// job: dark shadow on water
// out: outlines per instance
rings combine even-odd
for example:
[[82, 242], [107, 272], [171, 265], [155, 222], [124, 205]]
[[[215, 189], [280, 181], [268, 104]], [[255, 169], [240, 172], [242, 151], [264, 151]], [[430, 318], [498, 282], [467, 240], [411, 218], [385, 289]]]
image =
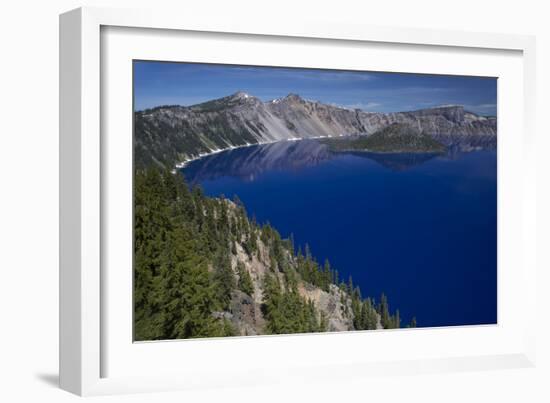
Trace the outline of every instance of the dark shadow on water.
[[50, 386], [58, 388], [59, 386], [59, 376], [58, 374], [50, 373], [37, 373], [39, 374], [35, 374], [36, 378], [43, 382], [44, 383]]
[[347, 154], [370, 159], [383, 166], [393, 171], [404, 171], [423, 164], [436, 157], [442, 155], [441, 153], [384, 153], [362, 152], [351, 152]]

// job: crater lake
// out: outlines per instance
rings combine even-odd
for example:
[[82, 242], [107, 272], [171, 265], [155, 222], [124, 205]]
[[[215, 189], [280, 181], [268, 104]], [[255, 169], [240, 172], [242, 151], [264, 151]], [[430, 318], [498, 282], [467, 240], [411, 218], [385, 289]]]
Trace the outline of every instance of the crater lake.
[[416, 316], [417, 327], [493, 324], [497, 322], [497, 160], [495, 151], [476, 151], [465, 153], [425, 154], [349, 152], [331, 152], [326, 145], [314, 140], [303, 140], [251, 146], [220, 152], [188, 163], [181, 171], [190, 184], [201, 186], [207, 196], [232, 198], [235, 194], [242, 201], [248, 213], [260, 223], [269, 223], [286, 238], [293, 234], [295, 246], [303, 248], [308, 244], [314, 257], [321, 263], [328, 259], [344, 282], [351, 274], [355, 285], [359, 285], [364, 297], [370, 296], [379, 301], [381, 293], [387, 294], [392, 310], [399, 309], [403, 326]]

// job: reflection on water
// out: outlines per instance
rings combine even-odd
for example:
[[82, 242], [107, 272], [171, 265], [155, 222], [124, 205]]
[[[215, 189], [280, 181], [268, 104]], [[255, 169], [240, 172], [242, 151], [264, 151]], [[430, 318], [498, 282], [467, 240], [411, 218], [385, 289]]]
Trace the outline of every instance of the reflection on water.
[[314, 140], [301, 140], [299, 141], [284, 141], [270, 144], [258, 145], [230, 150], [208, 156], [192, 162], [184, 168], [185, 177], [192, 184], [225, 176], [237, 177], [243, 180], [253, 181], [256, 177], [264, 172], [274, 170], [281, 170], [292, 171], [315, 166], [344, 154], [353, 155], [357, 157], [370, 159], [393, 171], [403, 171], [422, 164], [442, 154], [432, 153], [389, 153], [355, 152], [335, 153], [330, 151], [326, 145]]
[[201, 185], [206, 196], [237, 195], [251, 217], [255, 217], [258, 223], [269, 222], [284, 238], [293, 234], [296, 246], [308, 244], [318, 261], [328, 260], [345, 280], [350, 275], [366, 296], [379, 296], [383, 291], [399, 311], [405, 324], [415, 315], [420, 326], [440, 326], [496, 323], [496, 189], [496, 154], [493, 150], [458, 154], [452, 151], [444, 155], [427, 154], [333, 153], [324, 145], [314, 140], [307, 140], [254, 146], [223, 152], [194, 161], [184, 168], [183, 172], [190, 182]]
[[302, 141], [285, 141], [269, 144], [252, 146], [230, 150], [208, 156], [192, 162], [184, 169], [185, 175], [190, 183], [197, 183], [209, 179], [215, 179], [221, 176], [229, 176], [238, 177], [245, 180], [253, 180], [258, 175], [269, 170], [295, 170], [316, 165], [332, 157], [326, 146], [311, 140]]
[[360, 152], [353, 153], [353, 155], [368, 158], [393, 171], [404, 171], [416, 166], [420, 165], [442, 154], [438, 153], [382, 153]]

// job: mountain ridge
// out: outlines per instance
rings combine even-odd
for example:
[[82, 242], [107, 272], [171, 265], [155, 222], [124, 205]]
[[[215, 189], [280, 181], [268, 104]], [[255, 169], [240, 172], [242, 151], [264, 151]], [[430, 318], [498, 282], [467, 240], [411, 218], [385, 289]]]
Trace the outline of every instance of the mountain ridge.
[[313, 138], [342, 137], [353, 135], [370, 135], [394, 123], [409, 125], [447, 147], [452, 147], [467, 151], [475, 149], [496, 147], [497, 125], [496, 118], [481, 116], [466, 110], [462, 105], [449, 105], [409, 111], [385, 113], [364, 111], [360, 109], [350, 109], [305, 99], [299, 95], [291, 93], [284, 97], [265, 102], [241, 90], [228, 96], [189, 106], [171, 105], [157, 107], [135, 112], [135, 164], [139, 167], [158, 165], [169, 168], [203, 156], [228, 149], [255, 144], [273, 143], [279, 141]]

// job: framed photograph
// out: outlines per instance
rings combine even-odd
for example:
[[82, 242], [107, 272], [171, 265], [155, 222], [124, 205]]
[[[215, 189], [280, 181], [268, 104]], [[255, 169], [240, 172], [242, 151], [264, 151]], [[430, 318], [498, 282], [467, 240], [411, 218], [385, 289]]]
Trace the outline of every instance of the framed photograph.
[[534, 41], [532, 37], [307, 23], [299, 26], [237, 21], [213, 22], [155, 12], [82, 8], [60, 17], [60, 110], [60, 382], [63, 389], [85, 395], [259, 384], [331, 377], [364, 376], [381, 372], [396, 374], [534, 366], [534, 304], [536, 283], [534, 261], [534, 184], [529, 179], [531, 172], [534, 71]]

